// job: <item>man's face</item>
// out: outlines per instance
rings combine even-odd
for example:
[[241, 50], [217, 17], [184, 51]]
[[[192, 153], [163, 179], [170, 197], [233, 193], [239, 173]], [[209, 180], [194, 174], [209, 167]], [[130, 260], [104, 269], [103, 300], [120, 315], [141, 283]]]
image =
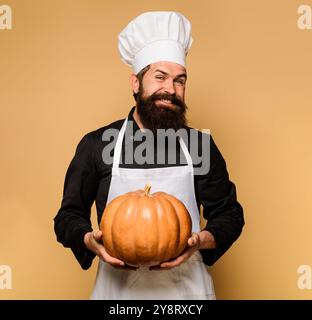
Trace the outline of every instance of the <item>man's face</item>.
[[[174, 95], [184, 103], [185, 88], [186, 82], [186, 71], [184, 67], [176, 63], [166, 62], [158, 62], [150, 65], [150, 69], [146, 72], [143, 78], [142, 85], [144, 89], [143, 94], [143, 98], [147, 98], [153, 94], [163, 94]], [[157, 106], [162, 106], [174, 109], [174, 106], [170, 100], [156, 100], [155, 102]]]
[[151, 64], [149, 69], [144, 75], [138, 91], [137, 104], [137, 111], [144, 126], [154, 132], [158, 129], [166, 129], [171, 128], [178, 130], [186, 124], [185, 113], [187, 108], [184, 102], [186, 79], [186, 72], [184, 67], [178, 64], [169, 62], [156, 62], [158, 63]]

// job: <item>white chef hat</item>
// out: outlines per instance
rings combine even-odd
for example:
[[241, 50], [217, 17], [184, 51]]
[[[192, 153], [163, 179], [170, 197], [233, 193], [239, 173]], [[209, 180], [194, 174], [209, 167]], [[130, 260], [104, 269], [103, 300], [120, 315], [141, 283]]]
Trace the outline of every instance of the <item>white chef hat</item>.
[[140, 15], [130, 22], [122, 32], [118, 35], [118, 46], [120, 55], [123, 62], [132, 67], [134, 73], [136, 74], [149, 64], [160, 61], [167, 61], [177, 63], [185, 67], [186, 65], [185, 58], [192, 44], [193, 40], [191, 36], [191, 24], [188, 19], [178, 12], [173, 12], [166, 11], [162, 12], [147, 12]]

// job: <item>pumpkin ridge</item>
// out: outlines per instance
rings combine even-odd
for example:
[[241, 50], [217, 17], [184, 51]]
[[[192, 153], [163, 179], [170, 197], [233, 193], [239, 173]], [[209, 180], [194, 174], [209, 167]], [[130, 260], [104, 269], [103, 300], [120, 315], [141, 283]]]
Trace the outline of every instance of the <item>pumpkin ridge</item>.
[[[137, 221], [138, 211], [138, 204], [137, 202], [134, 218], [135, 222]], [[134, 243], [136, 244], [137, 227], [137, 223], [135, 223], [135, 232]], [[138, 258], [137, 254], [137, 251], [135, 250], [134, 251], [136, 262]], [[139, 198], [139, 196], [136, 197]]]
[[[115, 237], [112, 236], [112, 248], [114, 253], [117, 253], [117, 257], [115, 258], [119, 258], [119, 253], [117, 249], [116, 250]], [[119, 209], [121, 204], [119, 204], [117, 208], [115, 213], [112, 216], [112, 220], [111, 225], [113, 226], [115, 225], [115, 221], [117, 214], [117, 213]], [[122, 203], [126, 201], [126, 197], [123, 202]], [[112, 233], [113, 235], [113, 231], [112, 229]]]
[[174, 196], [164, 193], [164, 197], [172, 207], [174, 211], [176, 216], [179, 223], [178, 224], [178, 229], [177, 234], [178, 232], [177, 243], [178, 241], [177, 245], [176, 250], [178, 249], [180, 242], [181, 230], [180, 225], [181, 221], [178, 212], [178, 208], [173, 204], [172, 199], [177, 199]]
[[[146, 196], [141, 197], [139, 201], [138, 200], [138, 205], [140, 214], [138, 218], [139, 219], [138, 228], [141, 224], [146, 225], [146, 228], [143, 228], [144, 232], [141, 228], [141, 237], [139, 241], [139, 245], [138, 242], [136, 246], [140, 250], [138, 259], [142, 261], [143, 264], [146, 264], [146, 259], [150, 259], [155, 251], [155, 247], [157, 247], [156, 239], [157, 237], [153, 231], [155, 224], [155, 220], [157, 220], [157, 215], [153, 206], [153, 202], [151, 202], [151, 197], [146, 195]], [[144, 210], [140, 210], [141, 207]], [[142, 237], [143, 232], [144, 238]], [[147, 212], [148, 214], [144, 213]]]
[[[165, 193], [165, 198], [168, 199], [171, 204], [175, 207], [177, 215], [177, 217], [179, 221], [179, 228], [180, 226], [179, 232], [180, 230], [179, 239], [179, 245], [177, 249], [177, 252], [180, 251], [179, 254], [184, 250], [183, 246], [184, 240], [183, 242], [183, 237], [186, 237], [187, 234], [183, 233], [184, 229], [181, 233], [181, 227], [180, 227], [183, 223], [187, 223], [185, 220], [186, 217], [188, 221], [189, 220], [190, 225], [192, 226], [192, 221], [188, 213], [188, 217], [182, 216], [178, 213], [182, 210], [180, 209], [183, 208], [188, 212], [187, 208], [186, 207], [183, 202], [182, 203], [179, 199], [172, 195], [166, 194]], [[191, 235], [192, 234], [187, 235], [190, 237]]]
[[[124, 198], [122, 202], [120, 203], [119, 204], [114, 215], [113, 214], [112, 222], [111, 226], [115, 226], [115, 220], [117, 217], [121, 207], [129, 200], [125, 195]], [[114, 242], [119, 238], [112, 237], [115, 241], [113, 239], [112, 244], [112, 246], [114, 251], [113, 252], [117, 253], [117, 258], [122, 260], [122, 253], [121, 255], [119, 249], [119, 245]]]
[[[161, 226], [159, 224], [159, 219], [156, 219], [157, 223], [157, 229], [155, 230], [158, 230], [157, 235], [157, 242], [158, 244], [157, 249], [157, 253], [160, 254], [159, 260], [161, 261], [165, 258], [167, 250], [168, 250], [168, 242], [165, 242], [166, 246], [165, 247], [163, 246], [161, 236], [159, 231]], [[164, 208], [162, 207], [161, 203], [158, 199], [158, 197], [154, 197], [156, 196], [152, 197], [156, 210], [156, 214], [158, 217], [158, 211], [159, 209], [164, 212]], [[167, 216], [162, 214], [163, 218], [166, 222], [166, 228], [168, 225], [168, 221]]]
[[[152, 229], [156, 230], [156, 237], [155, 241], [156, 247], [156, 257], [158, 257], [151, 262], [154, 264], [160, 264], [161, 260], [160, 255], [159, 257], [161, 241], [161, 236], [159, 231], [161, 227], [159, 219], [159, 215], [158, 210], [159, 207], [157, 203], [157, 198], [156, 198], [151, 194], [149, 194], [149, 199], [152, 203], [152, 207], [154, 220], [155, 221], [154, 228]], [[163, 255], [162, 253], [162, 255], [161, 258]]]
[[[178, 223], [179, 219], [177, 219], [177, 214], [175, 208], [169, 200], [161, 194], [162, 195], [157, 198], [162, 200], [160, 201], [163, 201], [162, 206], [163, 208], [163, 212], [167, 212], [166, 208], [167, 207], [163, 205], [163, 203], [166, 203], [167, 206], [171, 207], [171, 210], [173, 214], [173, 218], [176, 222], [175, 225], [177, 228], [176, 232], [180, 235], [180, 227]], [[167, 248], [168, 250], [168, 246], [170, 252], [176, 252], [177, 249], [179, 245], [179, 237], [176, 237], [175, 243], [173, 243], [173, 249], [172, 247], [169, 247], [169, 243], [168, 244]], [[170, 215], [166, 214], [167, 222], [167, 226], [170, 225], [169, 216]], [[166, 251], [166, 260], [169, 260], [173, 258], [172, 255], [172, 253], [171, 254], [168, 258], [167, 254], [168, 255]]]
[[[174, 252], [177, 252], [178, 248], [179, 248], [180, 242], [181, 229], [179, 215], [176, 209], [176, 208], [170, 200], [165, 196], [165, 198], [171, 206], [172, 207], [175, 214], [175, 218], [176, 218], [178, 222], [177, 225], [178, 229], [177, 230], [177, 234], [178, 236], [176, 238], [175, 248]], [[171, 259], [174, 258], [176, 257], [171, 257]]]
[[[116, 198], [111, 201], [111, 202], [107, 204], [104, 210], [101, 218], [100, 227], [101, 230], [104, 230], [103, 223], [103, 216], [105, 215], [105, 211], [109, 210], [107, 214], [111, 216], [110, 226], [113, 226], [116, 215], [114, 214], [113, 216], [110, 212], [110, 208], [114, 206]], [[106, 248], [105, 245], [104, 239], [106, 235], [102, 234], [103, 244], [104, 246], [109, 255], [112, 255], [112, 257], [115, 251], [116, 253], [115, 246], [115, 245], [113, 237], [110, 236], [110, 243], [106, 244]], [[122, 201], [123, 199], [122, 203], [128, 199], [123, 195], [120, 198]], [[119, 203], [117, 209], [118, 209], [120, 205]], [[110, 246], [111, 248], [108, 247]]]

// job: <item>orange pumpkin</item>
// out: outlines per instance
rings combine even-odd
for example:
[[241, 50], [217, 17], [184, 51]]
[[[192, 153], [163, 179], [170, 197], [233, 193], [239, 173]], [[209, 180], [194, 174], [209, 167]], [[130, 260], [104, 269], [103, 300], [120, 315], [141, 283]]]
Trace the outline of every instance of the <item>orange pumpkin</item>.
[[190, 216], [186, 208], [183, 203], [173, 196], [163, 192], [150, 193], [151, 186], [146, 185], [144, 190], [139, 190], [122, 195], [117, 197], [110, 202], [105, 209], [101, 220], [100, 227], [103, 233], [103, 243], [105, 248], [109, 254], [123, 261], [129, 265], [136, 266], [144, 265], [147, 266], [158, 265], [162, 262], [177, 257], [185, 249], [188, 239], [191, 235], [192, 224]]

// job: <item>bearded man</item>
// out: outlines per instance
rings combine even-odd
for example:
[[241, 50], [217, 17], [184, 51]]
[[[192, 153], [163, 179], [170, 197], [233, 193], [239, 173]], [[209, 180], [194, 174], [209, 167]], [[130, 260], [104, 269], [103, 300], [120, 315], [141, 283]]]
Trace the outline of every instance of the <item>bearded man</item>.
[[[208, 267], [214, 264], [230, 247], [240, 235], [244, 224], [243, 210], [236, 197], [236, 186], [230, 181], [225, 162], [212, 137], [187, 126], [185, 96], [187, 76], [185, 59], [192, 42], [190, 22], [181, 14], [176, 12], [146, 12], [135, 18], [119, 35], [119, 50], [122, 60], [133, 68], [133, 73], [129, 79], [136, 103], [126, 118], [94, 131], [86, 134], [80, 142], [66, 175], [62, 205], [55, 218], [55, 231], [59, 242], [71, 249], [83, 269], [89, 269], [95, 256], [99, 257], [97, 276], [91, 299], [215, 299], [213, 282]], [[151, 184], [154, 190], [169, 193], [182, 201], [188, 210], [192, 221], [192, 235], [188, 240], [186, 249], [176, 258], [149, 268], [136, 268], [110, 255], [103, 244], [101, 231], [92, 229], [90, 218], [91, 206], [95, 200], [98, 222], [100, 222], [106, 204], [121, 194], [143, 188], [146, 183]], [[162, 130], [170, 130], [174, 133], [183, 131], [185, 135], [174, 134], [174, 139], [170, 139], [164, 144], [158, 143]], [[148, 147], [143, 140], [134, 138], [138, 132], [155, 137]], [[203, 216], [208, 220], [203, 229], [200, 224], [200, 206], [203, 206]], [[113, 129], [118, 133], [113, 142], [105, 138]], [[143, 154], [135, 151], [142, 150], [142, 143], [145, 144], [145, 157], [150, 160], [142, 164]], [[192, 148], [192, 139], [196, 131], [197, 148]], [[165, 156], [164, 164], [157, 161], [162, 152]], [[172, 150], [176, 151], [173, 162], [169, 154]], [[209, 140], [209, 149], [204, 149], [204, 141]], [[195, 161], [199, 154], [201, 159], [199, 163]], [[108, 145], [113, 146], [110, 153]], [[209, 166], [202, 165], [209, 162]]]

